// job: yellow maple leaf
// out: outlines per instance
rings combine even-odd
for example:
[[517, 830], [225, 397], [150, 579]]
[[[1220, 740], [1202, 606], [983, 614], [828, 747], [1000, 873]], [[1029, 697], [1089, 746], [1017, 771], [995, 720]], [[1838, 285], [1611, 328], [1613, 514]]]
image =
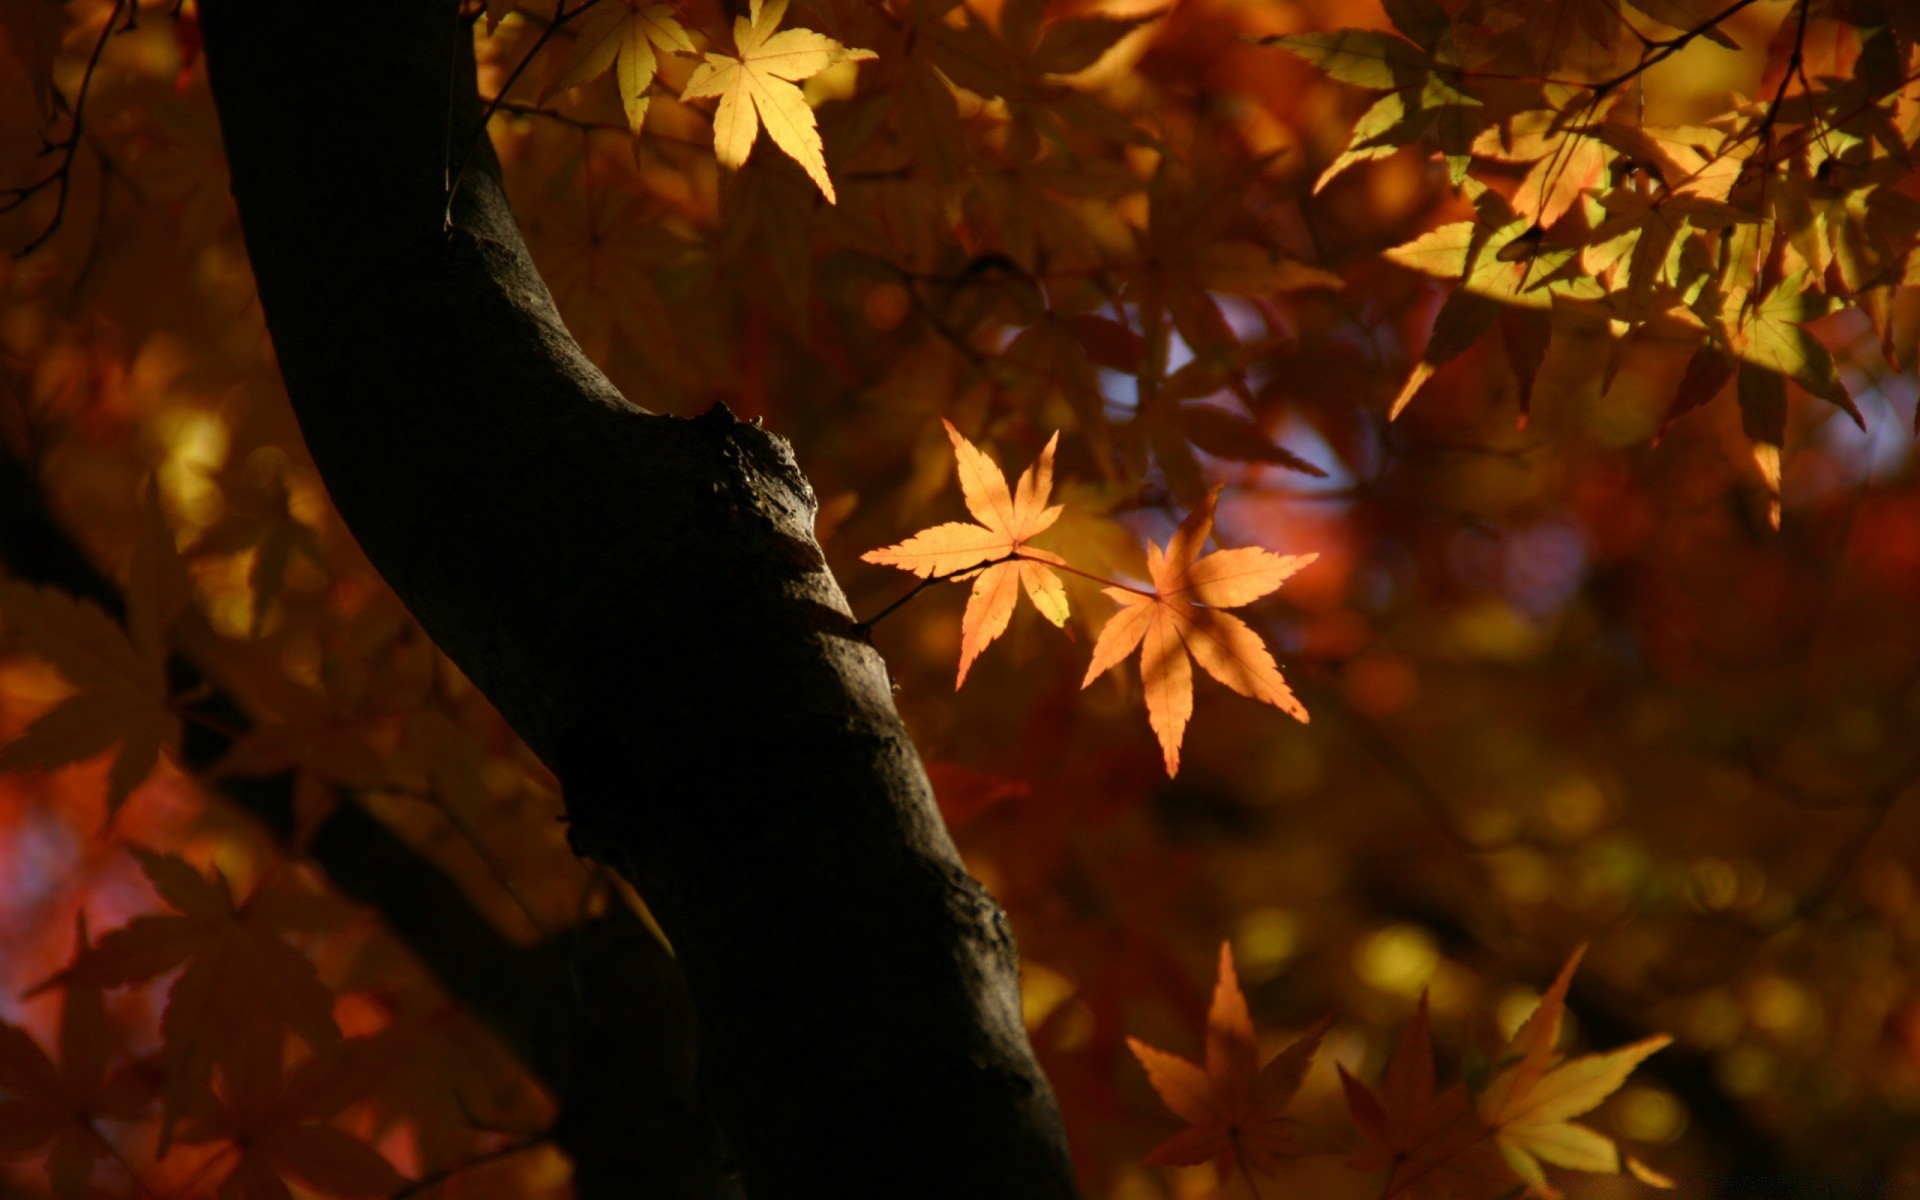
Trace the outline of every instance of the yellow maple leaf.
[[978, 573], [962, 623], [963, 635], [956, 690], [962, 685], [975, 658], [1006, 629], [1023, 587], [1037, 609], [1058, 627], [1070, 614], [1063, 582], [1048, 565], [1065, 562], [1056, 554], [1028, 545], [1028, 541], [1054, 524], [1062, 512], [1061, 506], [1048, 506], [1058, 434], [1054, 434], [1032, 466], [1022, 473], [1016, 488], [1010, 490], [1002, 469], [947, 422], [943, 422], [954, 449], [964, 501], [978, 524], [956, 522], [930, 527], [897, 544], [866, 553], [862, 561], [905, 569], [923, 578], [957, 576], [981, 564], [1004, 559]]
[[1554, 1049], [1564, 1013], [1566, 995], [1573, 974], [1585, 951], [1576, 949], [1529, 1019], [1517, 1030], [1502, 1056], [1502, 1065], [1478, 1100], [1479, 1115], [1493, 1128], [1496, 1148], [1532, 1194], [1556, 1200], [1560, 1194], [1547, 1182], [1541, 1162], [1568, 1169], [1591, 1172], [1630, 1171], [1647, 1183], [1670, 1186], [1665, 1180], [1623, 1155], [1611, 1140], [1571, 1119], [1591, 1111], [1621, 1086], [1639, 1063], [1672, 1041], [1666, 1034], [1650, 1037], [1606, 1054], [1587, 1055], [1554, 1064]]
[[1199, 553], [1211, 533], [1219, 490], [1217, 486], [1177, 529], [1163, 554], [1156, 544], [1148, 545], [1148, 564], [1154, 590], [1150, 593], [1118, 586], [1103, 589], [1123, 607], [1102, 627], [1082, 688], [1142, 647], [1141, 672], [1149, 719], [1159, 739], [1169, 776], [1177, 773], [1184, 731], [1192, 712], [1192, 681], [1188, 655], [1213, 677], [1243, 695], [1276, 706], [1304, 723], [1309, 719], [1257, 634], [1242, 621], [1220, 610], [1242, 606], [1275, 590], [1286, 579], [1315, 560], [1318, 554], [1283, 556], [1255, 547]]
[[1239, 986], [1230, 945], [1223, 942], [1207, 1026], [1204, 1067], [1130, 1037], [1127, 1043], [1167, 1108], [1190, 1126], [1168, 1138], [1147, 1155], [1146, 1162], [1187, 1167], [1213, 1161], [1223, 1181], [1235, 1167], [1244, 1173], [1273, 1173], [1280, 1158], [1323, 1153], [1330, 1145], [1299, 1122], [1281, 1115], [1300, 1087], [1333, 1017], [1327, 1016], [1262, 1067], [1258, 1062], [1254, 1031], [1245, 999]]
[[695, 53], [696, 48], [668, 5], [634, 0], [605, 0], [583, 16], [574, 45], [554, 82], [546, 90], [545, 97], [586, 82], [617, 65], [617, 82], [630, 131], [639, 135], [650, 102], [649, 89], [657, 71], [656, 47], [661, 51]]
[[737, 169], [745, 163], [763, 124], [778, 147], [803, 167], [830, 203], [837, 203], [813, 110], [796, 84], [842, 61], [873, 59], [873, 52], [849, 47], [806, 28], [776, 32], [787, 8], [787, 0], [752, 0], [749, 17], [736, 17], [734, 31], [737, 57], [711, 52], [693, 72], [681, 98], [719, 97], [714, 123], [716, 157], [724, 166]]

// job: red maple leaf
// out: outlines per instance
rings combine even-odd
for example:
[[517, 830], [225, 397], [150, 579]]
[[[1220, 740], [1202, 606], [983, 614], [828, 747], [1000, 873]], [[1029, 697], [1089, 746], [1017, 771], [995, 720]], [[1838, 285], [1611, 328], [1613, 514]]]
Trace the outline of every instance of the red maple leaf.
[[1327, 1141], [1294, 1119], [1280, 1115], [1299, 1089], [1321, 1041], [1334, 1020], [1329, 1014], [1263, 1066], [1259, 1065], [1252, 1021], [1237, 979], [1230, 944], [1222, 943], [1219, 972], [1208, 1019], [1204, 1067], [1129, 1037], [1128, 1044], [1167, 1108], [1190, 1124], [1151, 1151], [1146, 1162], [1187, 1167], [1213, 1161], [1223, 1181], [1236, 1169], [1249, 1176], [1276, 1172], [1280, 1159], [1321, 1153], [1330, 1148]]

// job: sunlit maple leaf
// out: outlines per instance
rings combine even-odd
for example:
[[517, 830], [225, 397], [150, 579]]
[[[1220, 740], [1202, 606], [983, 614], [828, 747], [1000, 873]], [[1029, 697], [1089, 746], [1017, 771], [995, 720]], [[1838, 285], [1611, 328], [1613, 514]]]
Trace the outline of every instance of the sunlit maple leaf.
[[1562, 300], [1604, 300], [1606, 289], [1579, 265], [1577, 248], [1545, 245], [1531, 218], [1516, 216], [1506, 199], [1470, 177], [1462, 187], [1479, 211], [1479, 220], [1449, 223], [1384, 252], [1385, 258], [1409, 269], [1460, 283], [1436, 314], [1430, 338], [1389, 408], [1389, 419], [1396, 419], [1438, 369], [1466, 350], [1495, 325], [1502, 305], [1547, 312]]
[[1151, 1151], [1146, 1162], [1189, 1167], [1213, 1161], [1223, 1181], [1236, 1169], [1246, 1174], [1275, 1172], [1282, 1158], [1323, 1153], [1329, 1144], [1298, 1121], [1279, 1115], [1298, 1091], [1333, 1017], [1328, 1015], [1262, 1067], [1258, 1062], [1253, 1025], [1237, 979], [1230, 945], [1223, 942], [1206, 1035], [1204, 1067], [1129, 1037], [1129, 1046], [1168, 1109], [1190, 1124]]
[[814, 115], [798, 83], [842, 61], [875, 58], [870, 50], [851, 48], [806, 28], [776, 32], [787, 8], [787, 0], [752, 0], [749, 17], [736, 17], [734, 29], [737, 57], [711, 52], [693, 72], [681, 98], [719, 97], [714, 122], [716, 156], [723, 165], [737, 169], [745, 163], [763, 124], [777, 146], [804, 168], [831, 204], [837, 202]]
[[1434, 55], [1432, 44], [1424, 45], [1381, 31], [1348, 29], [1330, 32], [1291, 34], [1259, 39], [1306, 59], [1335, 79], [1366, 88], [1390, 91], [1357, 122], [1347, 149], [1322, 174], [1313, 188], [1317, 193], [1349, 165], [1382, 157], [1431, 133], [1447, 161], [1455, 184], [1465, 179], [1469, 148], [1483, 121], [1481, 100], [1461, 89], [1463, 78], [1457, 68]]
[[1618, 93], [1579, 109], [1573, 118], [1558, 108], [1527, 110], [1513, 115], [1498, 125], [1481, 131], [1471, 146], [1475, 156], [1530, 165], [1529, 172], [1511, 196], [1515, 213], [1543, 227], [1555, 226], [1586, 191], [1602, 187], [1616, 152], [1597, 136], [1597, 129], [1607, 111], [1618, 98]]
[[104, 936], [64, 971], [42, 985], [109, 987], [145, 981], [183, 967], [169, 991], [161, 1026], [168, 1106], [175, 1113], [206, 1084], [216, 1064], [230, 1075], [267, 1044], [276, 1058], [287, 1027], [317, 1048], [339, 1041], [331, 991], [321, 982], [310, 959], [284, 939], [283, 931], [299, 924], [299, 896], [262, 887], [238, 905], [220, 873], [205, 876], [181, 859], [133, 849], [143, 871], [156, 890], [177, 912], [143, 915]]
[[[45, 1173], [55, 1196], [68, 1200], [84, 1194], [97, 1161], [114, 1152], [93, 1123], [98, 1119], [129, 1121], [137, 1118], [149, 1098], [141, 1073], [133, 1069], [108, 1074], [115, 1041], [110, 1034], [100, 987], [76, 982], [64, 990], [60, 1031], [60, 1062], [57, 1066], [26, 1031], [0, 1020], [0, 1160], [30, 1158], [46, 1152]], [[77, 954], [88, 949], [84, 920], [78, 927]]]
[[1810, 279], [1799, 272], [1779, 282], [1763, 300], [1749, 304], [1747, 295], [1731, 296], [1725, 319], [1734, 332], [1730, 348], [1743, 359], [1794, 380], [1812, 394], [1842, 409], [1864, 431], [1865, 421], [1840, 378], [1832, 355], [1804, 326], [1828, 314], [1837, 306], [1832, 298], [1809, 289]]
[[1667, 1035], [1656, 1035], [1611, 1052], [1556, 1062], [1554, 1052], [1571, 978], [1585, 950], [1575, 950], [1529, 1019], [1516, 1032], [1500, 1059], [1500, 1067], [1476, 1103], [1481, 1117], [1493, 1128], [1495, 1144], [1507, 1163], [1533, 1194], [1555, 1200], [1560, 1194], [1547, 1182], [1541, 1163], [1579, 1171], [1614, 1172], [1629, 1170], [1647, 1182], [1662, 1182], [1649, 1171], [1625, 1158], [1611, 1140], [1571, 1119], [1591, 1111], [1619, 1088], [1639, 1063], [1672, 1041]]
[[581, 17], [575, 42], [553, 83], [545, 91], [546, 96], [583, 84], [616, 66], [618, 87], [630, 131], [640, 134], [650, 101], [649, 90], [658, 68], [656, 48], [661, 52], [695, 54], [696, 48], [668, 5], [635, 0], [604, 0]]
[[1180, 525], [1163, 553], [1157, 545], [1148, 545], [1148, 563], [1153, 592], [1114, 586], [1103, 590], [1123, 606], [1102, 628], [1082, 688], [1141, 648], [1141, 672], [1148, 714], [1161, 745], [1169, 776], [1178, 772], [1180, 746], [1192, 709], [1192, 684], [1189, 655], [1210, 675], [1241, 694], [1276, 706], [1304, 723], [1309, 719], [1305, 707], [1296, 699], [1258, 635], [1246, 623], [1220, 610], [1242, 606], [1275, 590], [1289, 577], [1315, 560], [1318, 554], [1283, 556], [1253, 546], [1199, 555], [1212, 531], [1218, 487]]
[[954, 449], [964, 501], [978, 524], [956, 522], [930, 527], [897, 544], [865, 553], [863, 561], [905, 569], [923, 578], [955, 576], [983, 563], [994, 562], [976, 576], [962, 625], [963, 634], [956, 690], [964, 683], [974, 658], [1006, 629], [1022, 587], [1041, 614], [1056, 625], [1063, 625], [1069, 614], [1067, 595], [1060, 577], [1047, 564], [1063, 564], [1062, 557], [1027, 543], [1055, 523], [1062, 511], [1061, 506], [1049, 506], [1057, 432], [1011, 490], [999, 465], [960, 434], [950, 422], [943, 422]]
[[1532, 1016], [1513, 1037], [1489, 1086], [1474, 1100], [1459, 1083], [1437, 1094], [1426, 997], [1402, 1034], [1378, 1092], [1340, 1070], [1349, 1110], [1366, 1144], [1349, 1163], [1359, 1170], [1388, 1169], [1382, 1200], [1404, 1195], [1413, 1200], [1447, 1200], [1504, 1193], [1517, 1177], [1530, 1194], [1554, 1200], [1559, 1194], [1546, 1181], [1541, 1163], [1594, 1172], [1627, 1171], [1654, 1186], [1671, 1186], [1663, 1177], [1621, 1154], [1611, 1141], [1569, 1119], [1591, 1110], [1620, 1086], [1639, 1063], [1671, 1040], [1661, 1034], [1605, 1055], [1589, 1055], [1554, 1065], [1553, 1056], [1569, 982], [1583, 952], [1576, 950]]
[[170, 692], [164, 671], [164, 647], [158, 643], [158, 619], [135, 621], [141, 644], [130, 641], [124, 629], [96, 605], [58, 590], [11, 582], [0, 586], [0, 621], [24, 651], [55, 664], [78, 691], [32, 723], [20, 736], [0, 750], [0, 770], [46, 770], [81, 761], [118, 746], [108, 777], [107, 809], [111, 815], [150, 773], [162, 750], [178, 742], [181, 722], [167, 703]]

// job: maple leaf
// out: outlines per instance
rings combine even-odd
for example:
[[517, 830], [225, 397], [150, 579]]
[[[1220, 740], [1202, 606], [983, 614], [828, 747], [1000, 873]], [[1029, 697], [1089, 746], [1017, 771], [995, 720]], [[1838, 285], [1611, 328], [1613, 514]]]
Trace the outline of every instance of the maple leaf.
[[629, 0], [604, 0], [582, 18], [574, 45], [553, 83], [546, 89], [542, 99], [588, 81], [617, 66], [617, 83], [630, 131], [639, 135], [650, 103], [649, 89], [658, 69], [656, 51], [696, 53], [696, 48], [668, 5]]
[[1027, 543], [1055, 523], [1063, 507], [1049, 506], [1057, 432], [1011, 490], [999, 465], [943, 420], [955, 453], [964, 501], [978, 524], [956, 522], [930, 527], [895, 545], [867, 552], [862, 561], [898, 567], [924, 578], [956, 576], [983, 563], [1001, 559], [977, 574], [963, 619], [961, 654], [955, 690], [963, 685], [974, 659], [1006, 629], [1022, 588], [1042, 615], [1059, 627], [1070, 615], [1064, 584], [1048, 564], [1064, 564], [1062, 557]]
[[1044, 74], [1073, 74], [1092, 66], [1125, 36], [1147, 23], [1165, 16], [1168, 10], [1161, 9], [1123, 17], [1096, 15], [1061, 19], [1048, 23], [1033, 52], [1032, 68]]
[[1460, 1083], [1437, 1094], [1426, 996], [1403, 1031], [1378, 1093], [1340, 1069], [1349, 1110], [1367, 1144], [1349, 1162], [1358, 1170], [1390, 1169], [1382, 1199], [1405, 1194], [1420, 1200], [1499, 1194], [1516, 1176], [1530, 1193], [1553, 1200], [1560, 1195], [1547, 1183], [1540, 1162], [1597, 1173], [1626, 1170], [1653, 1186], [1672, 1186], [1663, 1177], [1624, 1155], [1606, 1138], [1569, 1120], [1592, 1109], [1620, 1086], [1639, 1063], [1671, 1040], [1661, 1034], [1605, 1055], [1588, 1055], [1555, 1065], [1551, 1060], [1570, 979], [1584, 951], [1575, 951], [1531, 1017], [1513, 1037], [1489, 1086], [1473, 1101]]
[[1618, 97], [1617, 93], [1581, 107], [1572, 121], [1562, 109], [1532, 109], [1515, 114], [1499, 125], [1479, 132], [1472, 144], [1473, 155], [1507, 162], [1531, 164], [1527, 176], [1512, 194], [1513, 211], [1542, 227], [1555, 226], [1587, 190], [1601, 188], [1615, 151], [1595, 134], [1600, 123]]
[[1289, 577], [1315, 560], [1318, 554], [1283, 556], [1255, 547], [1216, 551], [1203, 557], [1199, 553], [1211, 533], [1219, 490], [1217, 486], [1177, 529], [1164, 551], [1149, 542], [1148, 563], [1153, 592], [1114, 586], [1103, 590], [1124, 607], [1102, 627], [1082, 688], [1142, 647], [1141, 672], [1149, 719], [1160, 741], [1169, 777], [1178, 772], [1180, 744], [1193, 708], [1189, 654], [1213, 677], [1244, 696], [1269, 703], [1305, 723], [1309, 718], [1256, 633], [1242, 621], [1220, 610], [1242, 606], [1275, 590]]
[[[93, 1123], [98, 1118], [127, 1122], [138, 1117], [148, 1098], [138, 1070], [108, 1073], [113, 1046], [100, 987], [74, 983], [64, 990], [60, 1030], [60, 1063], [58, 1067], [26, 1031], [0, 1020], [0, 1098], [0, 1161], [27, 1158], [46, 1152], [45, 1170], [55, 1196], [67, 1200], [83, 1195], [97, 1161], [114, 1152]], [[88, 942], [83, 916], [77, 923], [77, 953], [85, 954]]]
[[1560, 1195], [1546, 1180], [1541, 1162], [1569, 1169], [1590, 1172], [1631, 1171], [1647, 1182], [1662, 1183], [1658, 1176], [1623, 1156], [1614, 1142], [1571, 1119], [1589, 1112], [1620, 1087], [1640, 1062], [1672, 1041], [1667, 1035], [1655, 1035], [1606, 1054], [1587, 1055], [1556, 1063], [1553, 1050], [1562, 1022], [1569, 982], [1584, 953], [1584, 946], [1573, 953], [1529, 1019], [1518, 1029], [1501, 1057], [1499, 1069], [1476, 1103], [1480, 1115], [1494, 1130], [1495, 1145], [1516, 1176], [1526, 1183], [1531, 1193], [1554, 1200]]
[[805, 28], [775, 32], [787, 9], [787, 0], [752, 0], [749, 17], [736, 17], [734, 29], [737, 57], [709, 52], [690, 77], [681, 98], [719, 97], [714, 122], [716, 156], [723, 165], [737, 169], [745, 163], [763, 124], [777, 146], [804, 168], [830, 203], [837, 203], [815, 117], [798, 83], [842, 61], [873, 59], [873, 51], [846, 47], [835, 40]]
[[1492, 1130], [1474, 1108], [1464, 1086], [1457, 1083], [1437, 1095], [1427, 1000], [1424, 993], [1413, 1018], [1404, 1028], [1378, 1093], [1340, 1067], [1340, 1075], [1350, 1114], [1367, 1143], [1348, 1163], [1363, 1172], [1389, 1168], [1388, 1178], [1380, 1193], [1384, 1199], [1406, 1193], [1419, 1200], [1469, 1195], [1497, 1195], [1508, 1186], [1509, 1172], [1488, 1141]]
[[1432, 128], [1456, 185], [1465, 179], [1469, 149], [1481, 121], [1482, 101], [1460, 88], [1463, 78], [1457, 67], [1436, 57], [1431, 48], [1388, 33], [1368, 30], [1347, 29], [1330, 32], [1279, 35], [1258, 39], [1264, 44], [1278, 46], [1308, 61], [1335, 79], [1365, 88], [1389, 91], [1357, 122], [1346, 150], [1322, 172], [1313, 189], [1317, 193], [1350, 165], [1385, 156], [1416, 141]]
[[231, 1170], [215, 1193], [219, 1200], [292, 1200], [285, 1180], [289, 1177], [320, 1193], [340, 1197], [371, 1197], [395, 1194], [408, 1182], [375, 1150], [326, 1120], [356, 1098], [352, 1068], [365, 1056], [348, 1053], [372, 1040], [360, 1039], [328, 1055], [311, 1057], [285, 1077], [278, 1052], [251, 1055], [240, 1069], [223, 1073], [220, 1095], [204, 1090], [195, 1096], [183, 1142], [229, 1141], [237, 1151]]
[[1494, 304], [1550, 312], [1557, 298], [1571, 300], [1601, 299], [1607, 293], [1598, 281], [1578, 270], [1579, 250], [1571, 246], [1546, 246], [1529, 218], [1515, 216], [1507, 202], [1470, 178], [1464, 189], [1481, 211], [1479, 220], [1452, 222], [1384, 252], [1386, 258], [1413, 271], [1460, 282], [1436, 315], [1431, 337], [1389, 408], [1389, 419], [1396, 419], [1438, 369], [1463, 352], [1491, 328], [1501, 309]]
[[1741, 358], [1794, 380], [1812, 394], [1840, 408], [1864, 431], [1866, 422], [1840, 379], [1832, 355], [1805, 327], [1805, 323], [1827, 315], [1835, 306], [1832, 298], [1810, 289], [1807, 275], [1797, 273], [1782, 280], [1760, 302], [1749, 305], [1747, 296], [1737, 292], [1728, 299], [1729, 316], [1737, 316], [1745, 308], [1745, 320], [1734, 328], [1730, 348]]
[[11, 582], [0, 586], [0, 616], [25, 651], [54, 663], [78, 691], [32, 723], [20, 736], [0, 750], [0, 770], [46, 770], [87, 759], [118, 745], [108, 777], [107, 812], [113, 814], [156, 765], [162, 749], [178, 742], [181, 722], [167, 703], [170, 693], [164, 669], [164, 646], [157, 640], [167, 618], [155, 614], [135, 621], [141, 644], [132, 643], [121, 626], [96, 605], [58, 590]]
[[1223, 1183], [1236, 1168], [1246, 1174], [1275, 1172], [1281, 1158], [1323, 1153], [1327, 1143], [1299, 1122], [1279, 1115], [1300, 1088], [1321, 1040], [1334, 1021], [1329, 1014], [1263, 1066], [1259, 1065], [1250, 1014], [1237, 979], [1230, 943], [1222, 944], [1207, 1029], [1204, 1067], [1130, 1037], [1127, 1043], [1167, 1108], [1190, 1124], [1149, 1152], [1146, 1162], [1187, 1167], [1214, 1161]]
[[177, 1112], [206, 1084], [216, 1064], [228, 1073], [245, 1069], [245, 1060], [270, 1043], [277, 1058], [283, 1028], [293, 1028], [312, 1047], [332, 1046], [341, 1036], [332, 1011], [333, 995], [320, 980], [310, 959], [282, 938], [281, 931], [296, 922], [297, 897], [260, 888], [237, 906], [221, 873], [205, 876], [181, 859], [132, 848], [146, 877], [176, 912], [140, 916], [104, 937], [36, 991], [55, 985], [105, 987], [141, 982], [184, 967], [170, 988], [161, 1026], [169, 1112]]
[[225, 507], [220, 520], [202, 534], [190, 551], [195, 558], [255, 551], [247, 578], [252, 594], [250, 633], [255, 639], [261, 635], [267, 613], [284, 588], [287, 571], [296, 551], [315, 566], [324, 568], [324, 547], [315, 531], [295, 516], [290, 506], [292, 497], [283, 468], [274, 467], [224, 488]]

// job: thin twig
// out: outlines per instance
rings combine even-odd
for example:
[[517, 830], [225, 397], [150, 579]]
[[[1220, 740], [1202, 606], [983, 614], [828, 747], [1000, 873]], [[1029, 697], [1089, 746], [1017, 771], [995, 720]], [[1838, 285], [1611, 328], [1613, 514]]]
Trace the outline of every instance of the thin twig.
[[511, 1142], [425, 1176], [390, 1194], [389, 1200], [404, 1200], [444, 1183], [454, 1175], [510, 1157], [549, 1142], [552, 1136], [544, 1132]]
[[[40, 154], [62, 153], [60, 165], [42, 179], [20, 187], [0, 189], [0, 196], [8, 197], [0, 206], [0, 214], [16, 210], [50, 186], [56, 189], [56, 205], [50, 221], [41, 232], [13, 255], [16, 260], [27, 257], [53, 237], [63, 222], [69, 197], [71, 172], [82, 137], [85, 109], [94, 76], [106, 43], [129, 0], [116, 0], [91, 51], [72, 109], [69, 133], [63, 141], [46, 143]], [[126, 27], [132, 28], [131, 16]]]
[[446, 180], [447, 201], [444, 216], [445, 225], [451, 227], [453, 206], [468, 163], [486, 132], [490, 121], [529, 65], [560, 28], [597, 4], [600, 0], [584, 0], [572, 9], [558, 8], [552, 21], [546, 25], [527, 52], [521, 58], [491, 101], [485, 107], [458, 160], [453, 163]]
[[1789, 57], [1784, 67], [1779, 85], [1756, 132], [1761, 141], [1763, 153], [1770, 151], [1772, 130], [1784, 103], [1787, 91], [1797, 74], [1802, 74], [1803, 54], [1810, 6], [1807, 0], [1800, 0], [1796, 5], [1797, 23], [1794, 43]]
[[1675, 54], [1728, 19], [1757, 2], [1757, 0], [1735, 0], [1730, 5], [1694, 26], [1667, 39], [1656, 41], [1643, 40], [1644, 51], [1640, 61], [1632, 68], [1597, 84], [1586, 85], [1592, 87], [1597, 98], [1634, 79]]
[[495, 111], [515, 116], [545, 119], [573, 129], [589, 132], [606, 132], [631, 136], [630, 127], [624, 123], [591, 120], [573, 117], [555, 110], [524, 102], [504, 100], [504, 93], [491, 99], [489, 103]]

